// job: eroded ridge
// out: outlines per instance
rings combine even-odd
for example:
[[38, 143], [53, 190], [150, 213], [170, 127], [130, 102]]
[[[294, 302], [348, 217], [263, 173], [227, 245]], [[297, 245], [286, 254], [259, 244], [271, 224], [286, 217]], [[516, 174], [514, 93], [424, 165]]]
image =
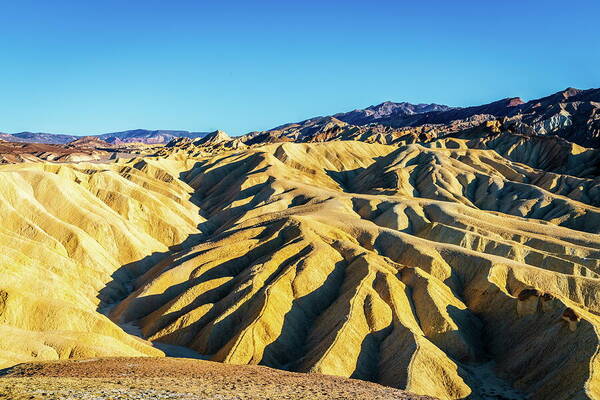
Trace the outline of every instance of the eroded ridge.
[[[455, 140], [456, 146], [424, 147], [416, 144], [398, 148], [352, 142], [317, 144], [282, 144], [210, 157], [185, 174], [185, 180], [196, 189], [195, 198], [207, 221], [203, 224], [211, 239], [174, 255], [167, 263], [158, 264], [139, 280], [135, 291], [113, 310], [112, 318], [121, 322], [136, 321], [148, 339], [190, 347], [213, 360], [239, 364], [260, 364], [297, 371], [311, 371], [363, 379], [434, 396], [455, 399], [494, 393], [479, 371], [494, 361], [495, 378], [509, 381], [517, 390], [500, 393], [505, 398], [568, 398], [593, 395], [596, 368], [599, 257], [597, 180], [546, 171], [513, 161], [490, 149], [469, 149], [466, 141]], [[581, 183], [576, 187], [555, 184], [566, 178]]]
[[[287, 143], [195, 154], [164, 150], [159, 158], [126, 161], [107, 169], [118, 182], [151, 188], [147, 195], [163, 190], [165, 207], [147, 207], [143, 198], [136, 207], [113, 204], [123, 187], [93, 200], [124, 220], [127, 240], [143, 227], [148, 243], [124, 258], [120, 249], [139, 247], [98, 242], [104, 257], [116, 257], [88, 290], [79, 288], [72, 293], [88, 293], [89, 311], [116, 331], [112, 337], [126, 336], [115, 324], [92, 312], [101, 302], [92, 295], [103, 287], [122, 287], [103, 301], [110, 303], [131, 292], [110, 310], [110, 319], [118, 324], [136, 324], [146, 340], [188, 347], [210, 359], [233, 364], [259, 364], [293, 371], [322, 373], [361, 379], [440, 398], [566, 399], [599, 397], [597, 370], [600, 255], [600, 188], [597, 176], [597, 151], [556, 142], [562, 151], [568, 151], [578, 162], [558, 164], [526, 153], [534, 138], [524, 142], [518, 134], [484, 139], [446, 139], [430, 144], [414, 144], [397, 147], [359, 142]], [[64, 165], [69, 185], [90, 191], [82, 177], [99, 175], [96, 170]], [[155, 228], [156, 211], [177, 213], [161, 219], [166, 225]], [[126, 337], [149, 354], [156, 351], [148, 343]], [[46, 167], [36, 167], [43, 176], [60, 176]], [[8, 320], [5, 329], [32, 329]], [[55, 281], [52, 288], [72, 287], [73, 283]], [[82, 273], [74, 263], [61, 273]], [[76, 326], [80, 332], [92, 332], [88, 326]], [[69, 219], [63, 214], [54, 216], [61, 221]], [[108, 284], [111, 273], [118, 284]], [[200, 233], [199, 240], [185, 240]], [[8, 302], [6, 310], [17, 309]], [[52, 331], [42, 324], [40, 331]], [[148, 257], [162, 251], [161, 257]]]

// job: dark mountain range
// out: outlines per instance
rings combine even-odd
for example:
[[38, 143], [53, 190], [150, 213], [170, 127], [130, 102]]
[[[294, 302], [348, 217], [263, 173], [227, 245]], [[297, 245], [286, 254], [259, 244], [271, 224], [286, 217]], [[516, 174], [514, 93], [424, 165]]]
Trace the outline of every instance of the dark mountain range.
[[[533, 135], [556, 135], [585, 147], [600, 147], [600, 89], [583, 90], [568, 88], [549, 96], [525, 102], [519, 97], [507, 98], [486, 104], [469, 107], [453, 107], [436, 104], [418, 104], [385, 102], [381, 104], [334, 115], [311, 118], [297, 123], [288, 123], [266, 131], [252, 132], [239, 138], [246, 144], [286, 141], [308, 142], [338, 140], [355, 140], [387, 143], [425, 141], [458, 133], [492, 120], [501, 119], [504, 128], [514, 133]], [[193, 132], [177, 130], [153, 130], [138, 129], [94, 135], [110, 144], [137, 143], [154, 144], [165, 144], [176, 138], [185, 137], [193, 139], [206, 136], [209, 132]], [[15, 142], [35, 142], [53, 144], [66, 144], [80, 137], [72, 135], [22, 132], [14, 134], [0, 134], [0, 139]]]
[[345, 122], [347, 124], [360, 126], [389, 120], [395, 118], [404, 117], [439, 111], [446, 111], [454, 109], [453, 107], [435, 104], [413, 104], [405, 102], [397, 103], [387, 101], [378, 105], [373, 105], [363, 109], [358, 109], [348, 112], [335, 114], [332, 116], [324, 116], [314, 117], [300, 122], [283, 124], [272, 129], [269, 131], [280, 130], [285, 130], [294, 126], [322, 124], [332, 120]]
[[446, 111], [454, 108], [445, 105], [433, 104], [413, 104], [405, 102], [397, 103], [388, 101], [378, 105], [368, 107], [364, 109], [359, 109], [344, 113], [339, 113], [332, 116], [337, 119], [350, 124], [357, 125], [362, 125], [375, 122], [395, 116], [406, 115], [404, 116], [440, 111]]
[[600, 147], [600, 89], [581, 90], [572, 88], [568, 88], [549, 96], [525, 102], [519, 97], [507, 98], [483, 105], [461, 108], [430, 104], [412, 105], [408, 103], [393, 103], [389, 102], [359, 110], [322, 117], [311, 118], [301, 122], [282, 125], [267, 131], [250, 133], [241, 138], [244, 142], [254, 144], [260, 141], [274, 142], [283, 141], [314, 142], [336, 140], [355, 140], [394, 143], [400, 141], [425, 141], [464, 131], [491, 120], [502, 120], [503, 127], [514, 133], [533, 135], [556, 135], [583, 146], [590, 147]]

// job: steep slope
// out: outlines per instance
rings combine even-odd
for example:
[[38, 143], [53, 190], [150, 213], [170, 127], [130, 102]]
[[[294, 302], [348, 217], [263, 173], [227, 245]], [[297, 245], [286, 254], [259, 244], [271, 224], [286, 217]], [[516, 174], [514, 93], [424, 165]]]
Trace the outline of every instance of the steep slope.
[[128, 280], [138, 275], [172, 245], [183, 241], [196, 231], [199, 218], [196, 207], [188, 201], [190, 188], [178, 180], [167, 164], [149, 160], [133, 161], [106, 165], [86, 163], [66, 165], [36, 163], [0, 166], [0, 207], [3, 223], [0, 229], [0, 335], [0, 365], [8, 365], [37, 358], [49, 359], [114, 355], [158, 355], [162, 353], [139, 339], [130, 336], [96, 310], [117, 300], [128, 292]]

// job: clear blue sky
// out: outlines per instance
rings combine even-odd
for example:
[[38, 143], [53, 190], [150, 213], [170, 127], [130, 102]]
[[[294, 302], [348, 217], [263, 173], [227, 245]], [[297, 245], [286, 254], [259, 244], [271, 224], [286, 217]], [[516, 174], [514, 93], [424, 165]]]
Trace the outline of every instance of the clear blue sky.
[[0, 131], [13, 133], [24, 130], [79, 134], [90, 134], [137, 128], [205, 131], [220, 128], [234, 134], [273, 127], [279, 124], [362, 107], [386, 101], [435, 102], [458, 106], [474, 105], [513, 95], [531, 99], [572, 86], [581, 88], [600, 87], [600, 1], [365, 1], [279, 1], [104, 0], [100, 1], [64, 0], [7, 0], [0, 2]]

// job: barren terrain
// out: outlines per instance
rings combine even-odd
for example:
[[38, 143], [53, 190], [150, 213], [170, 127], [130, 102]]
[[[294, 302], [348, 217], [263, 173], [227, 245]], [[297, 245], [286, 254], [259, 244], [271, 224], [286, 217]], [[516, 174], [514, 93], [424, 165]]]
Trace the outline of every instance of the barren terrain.
[[[328, 378], [315, 373], [357, 379], [440, 399], [563, 400], [600, 398], [600, 150], [567, 140], [584, 128], [580, 143], [595, 143], [597, 135], [596, 91], [568, 90], [530, 104], [512, 100], [472, 109], [435, 109], [427, 116], [443, 125], [430, 132], [412, 125], [409, 137], [396, 134], [393, 126], [355, 125], [315, 119], [236, 139], [219, 130], [198, 138], [177, 138], [164, 147], [148, 148], [131, 158], [116, 158], [109, 162], [55, 161], [39, 157], [0, 166], [0, 339], [0, 367], [46, 360], [78, 360], [112, 357], [193, 356], [236, 366], [182, 360], [126, 359], [19, 367], [2, 380], [6, 390], [27, 390], [23, 396], [93, 387], [101, 381], [105, 391], [123, 389], [101, 371], [121, 370], [136, 360], [142, 379], [138, 393], [105, 393], [101, 396], [150, 396], [148, 391], [174, 390], [183, 395], [229, 396], [243, 385], [251, 397], [265, 385], [273, 399], [299, 392], [315, 399], [329, 391], [359, 398], [363, 390], [394, 396], [394, 389]], [[205, 382], [192, 385], [174, 376], [188, 366], [199, 374], [188, 378]], [[482, 110], [507, 114], [501, 119], [467, 116]], [[284, 380], [285, 391], [262, 378], [272, 374]], [[285, 379], [311, 380], [302, 390]], [[309, 375], [300, 375], [249, 366], [257, 365]], [[442, 118], [467, 117], [444, 124]], [[369, 116], [387, 112], [369, 110]], [[58, 381], [43, 376], [61, 375]]]
[[408, 394], [400, 390], [385, 387], [367, 382], [317, 374], [303, 374], [280, 371], [264, 367], [250, 366], [235, 366], [205, 361], [168, 358], [111, 358], [77, 361], [37, 363], [21, 365], [2, 372], [0, 376], [0, 399], [12, 400], [39, 399], [123, 400], [143, 399], [212, 400], [241, 400], [278, 399], [284, 400], [318, 399], [428, 400], [433, 398]]

